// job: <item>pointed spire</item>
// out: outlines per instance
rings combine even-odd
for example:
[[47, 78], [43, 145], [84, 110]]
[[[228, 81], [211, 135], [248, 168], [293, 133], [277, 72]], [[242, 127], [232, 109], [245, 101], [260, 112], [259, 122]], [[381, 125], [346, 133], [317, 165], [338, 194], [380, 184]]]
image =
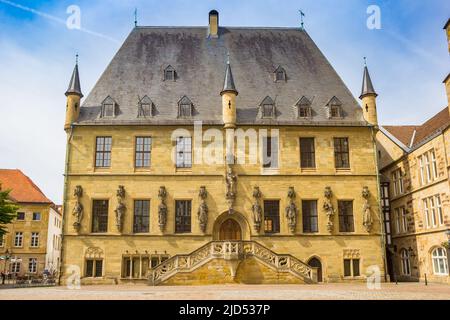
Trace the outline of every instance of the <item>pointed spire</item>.
[[369, 94], [373, 94], [373, 95], [377, 96], [377, 93], [376, 93], [371, 80], [367, 65], [365, 56], [364, 58], [365, 64], [364, 71], [362, 89], [360, 99]]
[[78, 53], [76, 56], [76, 63], [69, 85], [68, 89], [65, 94], [67, 96], [73, 94], [78, 95], [83, 98], [83, 95], [81, 91], [80, 80], [78, 66]]
[[233, 92], [237, 95], [238, 95], [238, 91], [236, 89], [232, 73], [230, 64], [229, 53], [227, 55], [227, 64], [224, 82], [224, 85], [221, 95], [225, 93], [226, 92]]

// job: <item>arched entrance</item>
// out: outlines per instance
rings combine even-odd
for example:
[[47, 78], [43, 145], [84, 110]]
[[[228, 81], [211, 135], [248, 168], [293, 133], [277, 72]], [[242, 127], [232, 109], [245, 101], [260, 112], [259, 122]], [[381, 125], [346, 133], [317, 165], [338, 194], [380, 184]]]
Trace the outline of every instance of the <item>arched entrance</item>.
[[308, 265], [314, 268], [317, 268], [317, 278], [318, 282], [322, 282], [322, 265], [319, 259], [315, 257], [314, 257], [309, 260]]
[[220, 227], [219, 236], [219, 240], [223, 241], [224, 240], [234, 241], [238, 241], [242, 240], [242, 233], [241, 228], [237, 221], [233, 219], [230, 218], [222, 223]]
[[251, 240], [251, 230], [246, 218], [238, 212], [231, 214], [227, 211], [217, 217], [214, 222], [213, 231], [213, 239], [217, 241], [230, 240], [238, 241], [243, 240]]

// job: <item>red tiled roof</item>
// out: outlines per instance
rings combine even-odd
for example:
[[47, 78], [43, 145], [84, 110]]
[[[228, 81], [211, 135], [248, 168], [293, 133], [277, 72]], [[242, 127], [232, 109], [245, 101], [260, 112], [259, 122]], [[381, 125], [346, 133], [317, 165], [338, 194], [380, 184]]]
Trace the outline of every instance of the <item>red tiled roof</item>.
[[47, 203], [51, 204], [53, 202], [47, 198], [44, 194], [33, 182], [33, 181], [20, 170], [16, 169], [0, 169], [0, 182], [2, 190], [7, 190], [11, 189], [10, 197], [15, 201], [19, 203]]
[[415, 130], [415, 135], [412, 148], [413, 147], [418, 145], [437, 132], [449, 126], [450, 126], [450, 115], [448, 107], [446, 107], [430, 119], [421, 125], [417, 126], [383, 126], [384, 130], [385, 129], [404, 144], [409, 147], [411, 142], [412, 137]]
[[405, 145], [409, 147], [414, 131], [415, 129], [416, 131], [417, 126], [383, 126], [383, 128], [393, 135], [396, 138]]

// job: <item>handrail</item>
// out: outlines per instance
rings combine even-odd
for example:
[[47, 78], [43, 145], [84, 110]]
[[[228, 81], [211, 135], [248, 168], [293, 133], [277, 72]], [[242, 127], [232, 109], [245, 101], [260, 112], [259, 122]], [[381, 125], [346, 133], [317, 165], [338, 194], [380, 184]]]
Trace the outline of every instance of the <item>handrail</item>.
[[253, 256], [266, 265], [280, 272], [289, 272], [309, 283], [313, 282], [312, 268], [290, 254], [278, 254], [259, 243], [255, 241], [211, 241], [190, 253], [186, 255], [178, 254], [166, 260], [154, 268], [151, 273], [150, 284], [156, 285], [165, 281], [174, 275], [179, 272], [189, 272], [198, 268], [213, 259], [240, 260], [247, 258], [245, 257]]

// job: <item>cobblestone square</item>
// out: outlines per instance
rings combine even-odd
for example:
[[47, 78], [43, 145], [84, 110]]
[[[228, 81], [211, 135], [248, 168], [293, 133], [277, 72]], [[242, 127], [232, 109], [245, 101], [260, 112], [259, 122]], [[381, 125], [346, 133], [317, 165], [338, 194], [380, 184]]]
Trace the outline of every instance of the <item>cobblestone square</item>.
[[450, 300], [450, 286], [442, 284], [430, 284], [426, 286], [421, 283], [401, 283], [397, 285], [393, 283], [382, 284], [381, 290], [369, 290], [365, 284], [333, 284], [311, 285], [243, 285], [179, 286], [160, 286], [156, 287], [141, 285], [91, 286], [83, 286], [78, 290], [71, 290], [65, 287], [30, 288], [20, 289], [0, 289], [0, 300], [127, 300]]

